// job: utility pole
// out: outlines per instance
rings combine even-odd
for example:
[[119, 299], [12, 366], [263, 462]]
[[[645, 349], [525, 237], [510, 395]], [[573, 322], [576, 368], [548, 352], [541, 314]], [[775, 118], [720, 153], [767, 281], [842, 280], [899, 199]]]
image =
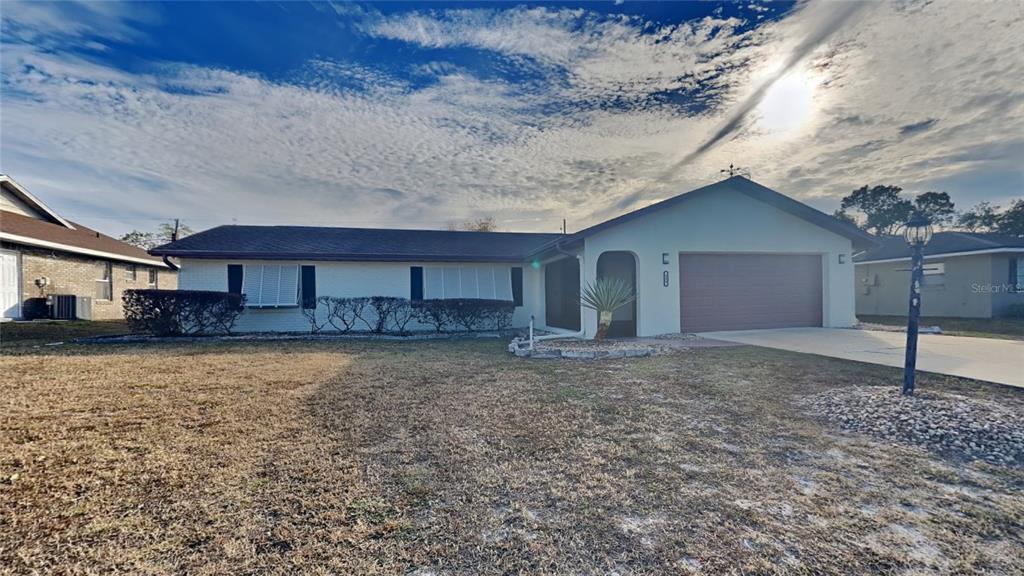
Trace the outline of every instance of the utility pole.
[[179, 219], [175, 217], [174, 224], [174, 228], [171, 236], [171, 240], [172, 242], [176, 241], [178, 237], [179, 227]]
[[566, 225], [566, 220], [567, 219], [563, 218], [562, 227], [562, 234], [566, 234], [567, 230]]

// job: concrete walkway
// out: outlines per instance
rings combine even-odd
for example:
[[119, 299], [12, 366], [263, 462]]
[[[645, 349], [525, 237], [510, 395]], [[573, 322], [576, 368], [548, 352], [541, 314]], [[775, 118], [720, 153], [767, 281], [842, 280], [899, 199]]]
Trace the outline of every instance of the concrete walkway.
[[[809, 328], [712, 332], [701, 333], [700, 336], [721, 340], [897, 367], [903, 367], [906, 335], [901, 332], [886, 332], [849, 329]], [[921, 334], [919, 338], [918, 370], [926, 371], [999, 383], [1024, 388], [1024, 341], [925, 334]]]

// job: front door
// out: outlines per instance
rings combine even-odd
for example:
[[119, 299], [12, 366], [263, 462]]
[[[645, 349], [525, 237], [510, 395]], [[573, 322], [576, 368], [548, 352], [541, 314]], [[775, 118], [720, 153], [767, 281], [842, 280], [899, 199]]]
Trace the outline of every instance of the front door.
[[0, 252], [0, 317], [7, 319], [21, 318], [20, 271], [19, 267], [20, 263], [19, 253], [5, 250]]
[[[597, 278], [618, 278], [627, 284], [636, 296], [636, 261], [633, 253], [620, 251], [603, 252], [598, 259], [597, 266]], [[612, 320], [607, 333], [607, 337], [633, 337], [637, 335], [637, 302], [635, 298], [631, 303], [619, 308], [613, 313]]]
[[580, 279], [580, 270], [579, 261], [575, 258], [565, 258], [545, 265], [545, 320], [547, 326], [561, 328], [576, 331], [580, 331], [580, 305], [579, 301]]

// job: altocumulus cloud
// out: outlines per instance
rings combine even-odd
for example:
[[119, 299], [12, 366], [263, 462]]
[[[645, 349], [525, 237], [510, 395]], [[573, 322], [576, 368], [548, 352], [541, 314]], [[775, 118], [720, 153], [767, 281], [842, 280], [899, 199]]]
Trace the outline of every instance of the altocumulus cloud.
[[[84, 221], [114, 232], [176, 215], [202, 226], [231, 222], [438, 227], [451, 220], [492, 213], [506, 229], [551, 230], [566, 216], [575, 227], [710, 181], [730, 162], [742, 163], [760, 181], [830, 209], [840, 195], [864, 183], [886, 181], [921, 189], [973, 174], [1006, 174], [1004, 198], [1019, 194], [1021, 160], [1004, 150], [1020, 150], [1024, 128], [1019, 15], [1003, 4], [871, 4], [795, 67], [813, 82], [813, 111], [799, 127], [777, 134], [757, 122], [757, 112], [730, 137], [693, 162], [665, 172], [706, 140], [799, 40], [811, 34], [820, 21], [820, 5], [801, 6], [779, 20], [754, 23], [714, 16], [670, 25], [579, 9], [528, 8], [419, 11], [382, 15], [370, 9], [348, 10], [338, 17], [356, 19], [359, 33], [428, 53], [430, 62], [406, 69], [325, 56], [311, 61], [292, 77], [272, 80], [255, 73], [172, 62], [150, 62], [142, 72], [120, 70], [62, 47], [147, 41], [138, 24], [159, 18], [143, 6], [5, 5], [2, 120], [3, 169]], [[450, 49], [474, 51], [517, 74], [485, 75], [445, 59]], [[980, 191], [949, 189], [963, 204]], [[111, 205], [119, 206], [120, 221], [102, 220]], [[682, 105], [665, 94], [681, 94], [702, 106]], [[72, 26], [60, 10], [84, 10]], [[998, 189], [983, 194], [998, 201]]]

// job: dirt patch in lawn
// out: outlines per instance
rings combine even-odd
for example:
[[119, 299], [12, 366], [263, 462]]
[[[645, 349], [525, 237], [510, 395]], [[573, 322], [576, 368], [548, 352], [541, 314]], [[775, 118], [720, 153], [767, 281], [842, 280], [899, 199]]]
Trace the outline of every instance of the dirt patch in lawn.
[[[955, 461], [910, 445], [841, 432], [802, 413], [795, 400], [836, 386], [898, 384], [899, 370], [750, 347], [715, 349], [649, 358], [572, 363], [523, 362], [504, 353], [500, 342], [272, 344], [73, 349], [59, 354], [1, 358], [0, 477], [20, 476], [0, 486], [0, 537], [0, 569], [215, 573], [229, 572], [402, 574], [597, 573], [1012, 573], [1024, 571], [1024, 473], [1020, 468]], [[948, 377], [923, 375], [918, 386], [989, 398], [1009, 410], [1024, 411], [1020, 392]]]

